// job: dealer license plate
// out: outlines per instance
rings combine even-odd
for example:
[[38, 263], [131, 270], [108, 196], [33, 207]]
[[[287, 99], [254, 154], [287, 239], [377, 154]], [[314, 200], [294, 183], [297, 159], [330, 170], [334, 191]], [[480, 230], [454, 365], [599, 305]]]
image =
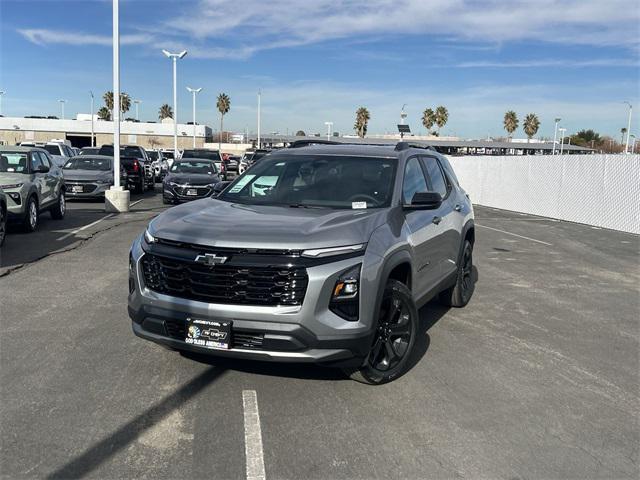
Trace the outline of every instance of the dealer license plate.
[[188, 189], [186, 193], [187, 196], [197, 196], [197, 189]]
[[75, 185], [73, 186], [72, 187], [72, 193], [82, 193], [83, 191], [83, 186], [81, 185]]
[[186, 321], [186, 335], [185, 342], [189, 344], [211, 349], [230, 349], [231, 331], [232, 321], [218, 321], [204, 320], [188, 318]]

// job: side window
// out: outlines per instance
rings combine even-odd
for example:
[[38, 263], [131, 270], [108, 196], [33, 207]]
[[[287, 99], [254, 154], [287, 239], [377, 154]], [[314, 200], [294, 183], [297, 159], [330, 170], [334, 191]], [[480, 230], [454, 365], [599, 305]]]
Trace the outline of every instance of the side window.
[[425, 192], [428, 190], [426, 181], [424, 175], [424, 173], [417, 158], [413, 156], [407, 163], [405, 167], [405, 172], [403, 182], [403, 204], [410, 204], [413, 197], [416, 192]]
[[444, 176], [441, 168], [438, 162], [435, 158], [431, 157], [423, 157], [423, 159], [430, 182], [432, 191], [440, 193], [443, 198], [447, 196], [448, 192], [448, 186], [446, 180]]
[[67, 157], [71, 157], [75, 155], [74, 154], [72, 150], [67, 146], [64, 146], [64, 147], [66, 154]]
[[30, 159], [31, 165], [31, 171], [32, 173], [39, 169], [42, 164], [39, 152], [32, 152], [31, 155], [31, 161]]
[[40, 159], [43, 165], [48, 167], [51, 168], [51, 164], [50, 162], [47, 154], [42, 152], [37, 152], [37, 153], [40, 157]]

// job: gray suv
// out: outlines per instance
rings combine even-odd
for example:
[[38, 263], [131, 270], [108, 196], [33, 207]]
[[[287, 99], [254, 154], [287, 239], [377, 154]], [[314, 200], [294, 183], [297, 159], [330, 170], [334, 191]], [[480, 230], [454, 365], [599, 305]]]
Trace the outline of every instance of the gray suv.
[[66, 211], [64, 178], [60, 167], [56, 166], [47, 151], [39, 148], [19, 146], [13, 147], [0, 147], [0, 187], [5, 193], [7, 197], [7, 210], [8, 218], [22, 223], [25, 230], [29, 232], [36, 230], [41, 212], [48, 210], [54, 219], [63, 219]]
[[134, 242], [130, 253], [129, 310], [134, 334], [173, 349], [233, 357], [288, 362], [314, 362], [346, 368], [354, 379], [376, 385], [396, 379], [409, 368], [409, 361], [419, 330], [418, 308], [437, 295], [446, 305], [465, 307], [473, 294], [472, 253], [475, 236], [472, 206], [446, 158], [431, 149], [402, 142], [393, 147], [355, 144], [308, 145], [304, 143], [272, 153], [227, 186], [219, 195], [171, 208], [155, 218]]

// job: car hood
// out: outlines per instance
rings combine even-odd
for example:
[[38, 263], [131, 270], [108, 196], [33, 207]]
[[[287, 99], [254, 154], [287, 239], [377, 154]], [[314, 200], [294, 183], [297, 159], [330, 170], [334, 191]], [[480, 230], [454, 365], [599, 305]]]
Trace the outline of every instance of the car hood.
[[63, 170], [64, 179], [69, 181], [78, 180], [89, 181], [94, 180], [106, 180], [113, 181], [113, 172], [109, 171], [84, 170], [80, 169], [75, 169], [73, 170]]
[[235, 204], [210, 198], [206, 198], [169, 209], [153, 220], [149, 227], [150, 233], [156, 237], [176, 241], [218, 247], [278, 249], [303, 249], [333, 247], [367, 243], [373, 230], [385, 222], [390, 209], [351, 210], [311, 209], [274, 206], [262, 206]]
[[219, 179], [217, 175], [197, 174], [189, 174], [185, 173], [183, 174], [171, 174], [167, 177], [166, 181], [177, 183], [181, 185], [206, 185], [214, 183], [218, 183]]
[[12, 172], [2, 172], [0, 175], [0, 185], [8, 185], [22, 183], [30, 181], [30, 175], [22, 173]]

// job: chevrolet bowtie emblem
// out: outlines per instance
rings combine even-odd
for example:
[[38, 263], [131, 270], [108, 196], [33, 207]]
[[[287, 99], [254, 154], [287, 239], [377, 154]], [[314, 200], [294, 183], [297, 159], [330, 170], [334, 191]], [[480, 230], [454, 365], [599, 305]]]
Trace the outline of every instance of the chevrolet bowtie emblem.
[[195, 256], [195, 262], [211, 266], [213, 266], [225, 263], [229, 257], [219, 256], [215, 254], [205, 253], [207, 254]]

